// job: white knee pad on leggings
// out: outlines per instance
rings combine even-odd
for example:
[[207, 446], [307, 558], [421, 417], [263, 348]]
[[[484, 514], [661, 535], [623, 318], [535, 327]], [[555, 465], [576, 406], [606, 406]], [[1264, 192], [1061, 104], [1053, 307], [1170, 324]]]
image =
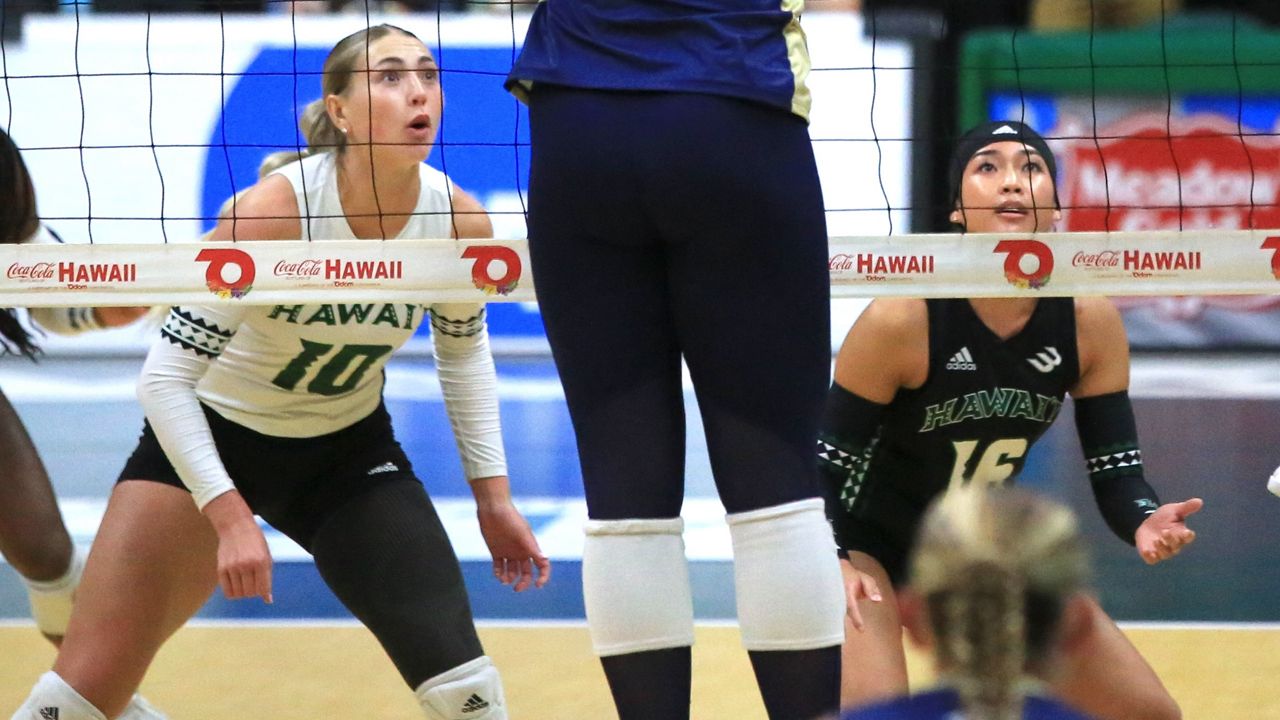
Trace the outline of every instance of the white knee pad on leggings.
[[586, 611], [594, 649], [600, 657], [671, 648], [691, 646], [693, 642], [693, 612], [688, 568], [682, 535], [684, 521], [680, 518], [662, 519], [596, 520], [587, 522], [583, 558], [583, 588]]
[[105, 716], [54, 672], [50, 671], [43, 674], [38, 680], [27, 699], [12, 717], [12, 720], [108, 720]]
[[507, 720], [504, 695], [500, 677], [489, 657], [482, 656], [425, 681], [414, 690], [428, 720]]
[[837, 554], [830, 526], [824, 515], [822, 499], [813, 498], [727, 516], [733, 544], [735, 583], [739, 622], [743, 644], [748, 650], [806, 650], [838, 645], [843, 642], [845, 599]]
[[23, 578], [28, 591], [32, 616], [41, 632], [51, 636], [59, 637], [65, 635], [71, 614], [74, 594], [79, 584], [84, 568], [84, 554], [80, 548], [73, 546], [71, 564], [62, 577], [48, 581], [35, 581]]

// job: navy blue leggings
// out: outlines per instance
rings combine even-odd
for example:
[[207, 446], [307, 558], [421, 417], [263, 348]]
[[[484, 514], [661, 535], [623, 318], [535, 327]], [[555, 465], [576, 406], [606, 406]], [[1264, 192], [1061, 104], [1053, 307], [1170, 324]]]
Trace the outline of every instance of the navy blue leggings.
[[532, 154], [529, 215], [530, 250], [538, 298], [576, 433], [590, 517], [597, 519], [672, 517], [679, 514], [684, 492], [685, 436], [680, 357], [688, 364], [703, 418], [715, 482], [728, 512], [741, 512], [819, 495], [814, 450], [821, 404], [828, 385], [830, 356], [829, 285], [824, 207], [807, 128], [801, 119], [780, 110], [729, 98], [693, 94], [589, 91], [538, 85], [530, 103]]

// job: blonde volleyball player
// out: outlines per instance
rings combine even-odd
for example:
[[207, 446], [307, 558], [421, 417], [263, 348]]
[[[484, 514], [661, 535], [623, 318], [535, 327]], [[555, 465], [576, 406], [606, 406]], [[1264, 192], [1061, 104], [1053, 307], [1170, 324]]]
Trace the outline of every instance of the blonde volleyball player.
[[[1028, 449], [1053, 422], [1067, 393], [1073, 397], [1077, 427], [1097, 504], [1109, 527], [1151, 564], [1170, 558], [1195, 538], [1185, 519], [1203, 506], [1200, 499], [1162, 505], [1143, 475], [1135, 423], [1128, 395], [1129, 361], [1127, 338], [1117, 310], [1107, 298], [1016, 298], [948, 299], [876, 299], [853, 326], [839, 351], [820, 442], [820, 456], [833, 493], [832, 513], [850, 597], [842, 683], [842, 701], [849, 706], [905, 691], [907, 680], [894, 587], [904, 580], [907, 553], [927, 502], [950, 488], [970, 482], [1001, 483], [1012, 480], [1022, 468]], [[980, 124], [960, 139], [951, 161], [952, 222], [968, 231], [1029, 233], [1049, 230], [1058, 217], [1053, 155], [1043, 138], [1021, 122], [1003, 121]], [[1083, 709], [1108, 720], [1164, 720], [1180, 717], [1180, 710], [1149, 666], [1097, 603], [1091, 601], [1092, 631], [1078, 660], [1069, 664], [1055, 684], [1060, 695]]]
[[1088, 564], [1085, 547], [1074, 515], [1065, 507], [1017, 488], [994, 488], [975, 484], [959, 488], [935, 501], [924, 516], [911, 558], [911, 579], [897, 596], [903, 625], [915, 643], [930, 650], [939, 679], [939, 687], [911, 696], [885, 701], [847, 713], [842, 720], [946, 720], [960, 716], [971, 720], [1090, 720], [1049, 694], [1049, 685], [1066, 662], [1083, 648], [1094, 618], [1086, 591]]
[[[140, 445], [125, 466], [99, 532], [64, 645], [52, 671], [42, 676], [15, 718], [77, 720], [112, 718], [124, 707], [162, 643], [198, 609], [219, 584], [227, 597], [272, 599], [271, 558], [255, 512], [310, 551], [329, 588], [377, 637], [431, 720], [504, 720], [507, 716], [499, 675], [479, 643], [456, 556], [429, 499], [395, 438], [381, 395], [385, 358], [429, 318], [444, 397], [498, 580], [520, 590], [547, 582], [551, 567], [510, 497], [483, 306], [475, 303], [432, 305], [376, 303], [363, 305], [297, 305], [266, 307], [174, 307], [143, 369], [138, 392], [148, 419]], [[303, 115], [304, 132], [316, 153], [261, 180], [216, 227], [212, 239], [482, 237], [490, 235], [490, 223], [478, 203], [425, 163], [441, 119], [442, 99], [437, 66], [423, 43], [403, 29], [382, 25], [355, 33], [335, 45], [324, 65], [324, 96]]]

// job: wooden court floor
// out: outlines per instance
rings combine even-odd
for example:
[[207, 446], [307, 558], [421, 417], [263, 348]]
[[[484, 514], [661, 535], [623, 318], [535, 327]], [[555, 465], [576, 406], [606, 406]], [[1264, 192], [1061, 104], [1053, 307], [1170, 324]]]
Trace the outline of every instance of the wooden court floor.
[[[360, 719], [421, 720], [415, 701], [369, 633], [359, 626], [298, 626], [196, 626], [182, 629], [160, 653], [142, 691], [174, 720], [234, 720], [265, 717], [274, 720]], [[1143, 629], [1126, 630], [1182, 705], [1186, 720], [1280, 720], [1280, 695], [1273, 691], [1280, 676], [1280, 629]], [[604, 680], [583, 627], [502, 627], [482, 628], [484, 644], [503, 672], [511, 717], [517, 720], [594, 720], [614, 717]], [[699, 627], [694, 654], [693, 719], [757, 720], [765, 716], [735, 627]], [[54, 650], [29, 626], [0, 627], [0, 717], [6, 717], [22, 701], [35, 678], [51, 664]], [[911, 659], [913, 681], [927, 682], [928, 673], [918, 656]]]

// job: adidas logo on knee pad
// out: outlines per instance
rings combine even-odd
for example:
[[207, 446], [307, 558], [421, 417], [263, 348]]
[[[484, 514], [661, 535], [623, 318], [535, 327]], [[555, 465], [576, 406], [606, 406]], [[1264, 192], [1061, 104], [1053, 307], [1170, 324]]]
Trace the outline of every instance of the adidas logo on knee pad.
[[46, 707], [38, 709], [38, 714], [41, 720], [59, 720], [60, 713], [58, 707]]

